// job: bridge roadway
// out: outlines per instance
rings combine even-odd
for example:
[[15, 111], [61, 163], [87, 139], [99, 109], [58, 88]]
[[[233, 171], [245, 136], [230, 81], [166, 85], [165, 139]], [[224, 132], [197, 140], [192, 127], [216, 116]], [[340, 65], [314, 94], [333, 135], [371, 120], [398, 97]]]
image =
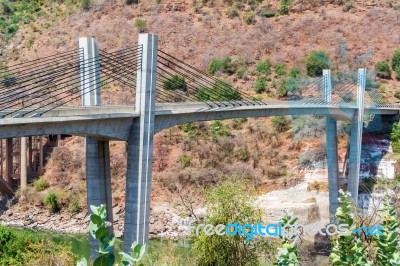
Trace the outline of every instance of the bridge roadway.
[[[118, 140], [127, 141], [134, 121], [140, 116], [133, 106], [97, 106], [75, 107], [64, 107], [51, 110], [42, 115], [34, 113], [26, 117], [22, 117], [29, 109], [22, 113], [16, 113], [12, 118], [6, 117], [0, 120], [0, 138], [10, 138], [46, 135], [64, 134], [91, 137], [106, 140]], [[296, 116], [303, 115], [320, 115], [333, 117], [337, 120], [351, 121], [357, 108], [354, 104], [332, 105], [311, 104], [282, 101], [269, 101], [263, 105], [216, 107], [212, 108], [204, 102], [192, 103], [157, 103], [155, 109], [155, 116], [154, 131], [157, 132], [169, 127], [185, 123], [223, 119], [278, 116], [292, 115]], [[398, 115], [400, 110], [400, 104], [392, 107], [365, 107], [364, 114], [391, 115]], [[5, 110], [0, 112], [1, 116], [14, 110]]]

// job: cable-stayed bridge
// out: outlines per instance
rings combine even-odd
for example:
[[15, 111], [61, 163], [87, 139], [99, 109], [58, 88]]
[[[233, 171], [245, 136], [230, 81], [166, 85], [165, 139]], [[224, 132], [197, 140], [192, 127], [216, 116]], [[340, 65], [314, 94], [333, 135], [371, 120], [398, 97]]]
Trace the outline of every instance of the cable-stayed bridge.
[[[157, 35], [140, 34], [138, 46], [114, 52], [107, 52], [99, 49], [96, 41], [92, 38], [80, 38], [78, 49], [43, 58], [6, 67], [0, 70], [0, 139], [5, 142], [5, 156], [2, 150], [0, 191], [12, 194], [13, 148], [15, 138], [19, 138], [19, 173], [21, 189], [26, 187], [28, 173], [33, 161], [32, 146], [37, 136], [76, 135], [85, 136], [87, 195], [89, 205], [108, 204], [108, 220], [112, 221], [111, 186], [109, 148], [109, 140], [127, 141], [128, 145], [124, 238], [124, 248], [128, 249], [133, 241], [147, 242], [149, 225], [153, 144], [154, 133], [166, 128], [183, 123], [221, 119], [252, 117], [316, 115], [326, 116], [326, 142], [331, 218], [337, 208], [339, 184], [337, 144], [337, 120], [351, 121], [351, 129], [349, 157], [348, 189], [357, 202], [361, 154], [361, 145], [364, 115], [394, 118], [398, 116], [400, 106], [384, 102], [380, 95], [374, 79], [364, 68], [352, 73], [332, 74], [325, 69], [321, 78], [292, 78], [286, 85], [287, 95], [281, 100], [263, 99], [212, 76], [159, 49]], [[39, 158], [38, 169], [43, 167], [43, 139], [39, 136], [37, 154]]]

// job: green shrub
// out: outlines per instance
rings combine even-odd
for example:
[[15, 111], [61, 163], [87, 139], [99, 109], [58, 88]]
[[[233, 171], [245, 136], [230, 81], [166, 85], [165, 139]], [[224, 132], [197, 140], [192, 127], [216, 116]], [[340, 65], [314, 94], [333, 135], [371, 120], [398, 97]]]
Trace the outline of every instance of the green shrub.
[[399, 68], [400, 68], [400, 49], [399, 49], [395, 51], [392, 56], [392, 69], [395, 70]]
[[346, 2], [344, 6], [343, 7], [343, 11], [346, 12], [347, 12], [354, 7], [352, 2]]
[[305, 62], [307, 70], [307, 75], [311, 77], [314, 77], [322, 75], [323, 69], [329, 69], [330, 67], [330, 62], [326, 54], [322, 51], [313, 51], [305, 58]]
[[243, 79], [246, 75], [246, 68], [245, 66], [242, 66], [238, 67], [238, 68], [236, 72], [236, 74], [239, 78]]
[[255, 14], [252, 12], [245, 12], [243, 15], [243, 19], [246, 24], [251, 25], [249, 24], [254, 24], [256, 22], [255, 18]]
[[263, 99], [261, 95], [254, 95], [253, 97], [252, 95], [252, 100], [255, 101], [262, 101], [262, 99]]
[[27, 230], [15, 229], [6, 227], [0, 225], [0, 265], [56, 265], [53, 263], [57, 262], [57, 265], [75, 265], [77, 258], [71, 251], [69, 247], [63, 244], [56, 244], [47, 240], [40, 239], [37, 233]]
[[135, 4], [139, 3], [139, 0], [126, 0], [126, 4], [128, 5]]
[[211, 134], [215, 137], [221, 137], [228, 136], [230, 135], [229, 126], [218, 120], [211, 122], [211, 128], [210, 126], [211, 132]]
[[262, 78], [260, 79], [258, 79], [255, 84], [255, 89], [257, 93], [261, 93], [265, 91], [266, 89], [266, 80]]
[[396, 91], [394, 94], [394, 97], [398, 99], [400, 99], [400, 91]]
[[180, 162], [181, 162], [183, 167], [185, 168], [190, 166], [191, 162], [191, 157], [186, 155], [182, 155], [180, 158]]
[[299, 68], [294, 67], [294, 68], [291, 69], [288, 74], [289, 77], [296, 78], [300, 76], [301, 72]]
[[226, 15], [230, 18], [238, 17], [239, 16], [239, 12], [237, 8], [235, 6], [231, 6], [227, 8], [226, 11]]
[[376, 73], [379, 78], [388, 79], [392, 78], [391, 77], [391, 70], [388, 62], [384, 61], [379, 61], [381, 62], [376, 63], [375, 68]]
[[376, 234], [373, 238], [374, 243], [377, 249], [376, 259], [377, 265], [381, 266], [392, 265], [400, 265], [400, 249], [399, 251], [400, 238], [398, 230], [400, 228], [399, 219], [392, 199], [389, 194], [385, 194], [383, 207], [379, 211], [381, 217], [383, 221], [382, 229], [383, 227], [382, 235]]
[[143, 19], [137, 18], [134, 23], [135, 28], [141, 33], [145, 32], [147, 29], [147, 21]]
[[268, 17], [266, 18], [273, 17], [274, 17], [278, 15], [277, 11], [265, 8], [258, 8], [256, 12], [256, 14], [262, 17]]
[[45, 196], [44, 201], [45, 206], [49, 209], [50, 212], [54, 213], [59, 211], [60, 210], [60, 206], [57, 195], [52, 191], [51, 191]]
[[268, 76], [270, 74], [271, 70], [271, 65], [269, 59], [267, 59], [260, 61], [256, 66], [256, 70], [258, 74], [259, 75]]
[[42, 191], [48, 188], [49, 187], [49, 183], [48, 183], [47, 179], [43, 178], [45, 177], [40, 177], [39, 179], [35, 181], [33, 185], [36, 191]]
[[79, 198], [76, 196], [74, 196], [70, 201], [68, 207], [68, 212], [70, 212], [72, 214], [76, 214], [80, 212], [81, 208]]
[[233, 88], [228, 84], [225, 82], [218, 80], [213, 84], [214, 85], [210, 88], [206, 87], [199, 88], [196, 93], [196, 98], [200, 101], [240, 101], [242, 98], [239, 92]]
[[394, 154], [395, 153], [400, 153], [400, 123], [398, 122], [397, 122], [393, 124], [392, 129], [390, 136], [391, 142], [392, 140], [392, 146]]
[[1, 2], [2, 8], [2, 14], [7, 16], [11, 16], [14, 12], [13, 8], [10, 5], [10, 4], [4, 1], [5, 2]]
[[288, 77], [285, 81], [286, 92], [289, 93], [293, 93], [293, 94], [299, 91], [301, 87], [297, 79], [296, 78]]
[[[243, 234], [231, 236], [227, 234], [221, 235], [205, 235], [202, 229], [197, 236], [193, 231], [193, 250], [197, 265], [259, 265], [258, 254], [265, 252], [267, 250], [273, 250], [268, 239], [266, 238], [246, 240], [247, 236]], [[219, 224], [227, 225], [231, 223], [237, 222], [241, 224], [255, 224], [261, 219], [259, 210], [255, 208], [252, 202], [253, 193], [245, 191], [245, 187], [242, 183], [232, 181], [221, 184], [206, 194], [206, 202], [208, 214], [203, 224], [211, 224], [215, 226]]]
[[275, 68], [275, 73], [279, 76], [283, 76], [285, 75], [287, 70], [286, 69], [286, 65], [282, 63], [280, 63], [276, 65]]
[[163, 88], [166, 90], [172, 90], [170, 91], [178, 90], [187, 91], [187, 86], [186, 82], [185, 77], [178, 75], [174, 75], [170, 77], [163, 81]]
[[394, 70], [395, 74], [397, 80], [400, 80], [400, 67], [399, 67]]
[[80, 5], [82, 9], [86, 10], [90, 8], [91, 0], [80, 0]]
[[289, 14], [292, 3], [292, 0], [281, 0], [281, 8], [280, 10], [281, 14]]
[[287, 131], [289, 128], [289, 120], [285, 118], [287, 117], [281, 116], [275, 116], [271, 119], [272, 123], [272, 124], [275, 130], [281, 133], [282, 132]]
[[208, 72], [213, 75], [217, 72], [220, 71], [222, 72], [230, 75], [234, 73], [234, 70], [232, 64], [232, 59], [229, 57], [225, 57], [222, 59], [215, 59], [217, 58], [212, 59], [208, 67]]

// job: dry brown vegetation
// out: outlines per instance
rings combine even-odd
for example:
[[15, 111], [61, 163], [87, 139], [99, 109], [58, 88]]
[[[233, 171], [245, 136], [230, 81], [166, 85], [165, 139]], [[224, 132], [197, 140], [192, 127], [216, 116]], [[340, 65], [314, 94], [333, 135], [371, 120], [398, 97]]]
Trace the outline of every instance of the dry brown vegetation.
[[[269, 58], [271, 62], [271, 74], [266, 77], [267, 89], [262, 94], [264, 98], [277, 96], [277, 87], [282, 78], [273, 68], [279, 63], [284, 63], [288, 70], [296, 66], [305, 74], [304, 58], [311, 50], [324, 50], [328, 55], [334, 70], [345, 71], [364, 66], [372, 69], [375, 63], [382, 60], [389, 61], [394, 50], [400, 47], [400, 12], [395, 1], [351, 1], [352, 7], [344, 12], [344, 6], [348, 1], [296, 0], [290, 10], [289, 15], [264, 16], [266, 11], [279, 12], [280, 5], [278, 0], [265, 0], [255, 5], [247, 4], [237, 8], [237, 15], [228, 15], [226, 9], [234, 4], [223, 0], [205, 1], [179, 0], [161, 1], [158, 5], [156, 1], [142, 1], [137, 5], [127, 5], [122, 1], [105, 2], [86, 11], [72, 14], [67, 13], [48, 27], [44, 27], [45, 18], [23, 28], [3, 50], [2, 57], [9, 59], [10, 64], [76, 48], [78, 36], [92, 36], [97, 38], [101, 49], [113, 51], [135, 45], [139, 29], [135, 28], [135, 22], [139, 18], [146, 21], [147, 31], [159, 34], [161, 49], [205, 71], [211, 59], [231, 56], [237, 67], [237, 73], [230, 75], [219, 72], [215, 74], [229, 81], [235, 86], [254, 94], [254, 84], [259, 77], [255, 66], [260, 60]], [[164, 130], [155, 136], [153, 174], [154, 200], [174, 200], [176, 194], [193, 193], [198, 196], [203, 188], [212, 186], [229, 175], [240, 176], [255, 184], [261, 192], [295, 184], [301, 177], [299, 173], [301, 155], [307, 150], [317, 151], [311, 161], [322, 163], [324, 126], [323, 119], [317, 118], [291, 121], [290, 130], [279, 134], [272, 128], [271, 119], [234, 120], [224, 121], [229, 133], [220, 135], [212, 134], [212, 123], [194, 123], [192, 132], [185, 132], [181, 126]], [[66, 139], [50, 156], [46, 169], [45, 178], [49, 180], [52, 188], [57, 187], [73, 193], [78, 192], [83, 196], [82, 188], [85, 184], [83, 157], [83, 139], [78, 137]], [[124, 171], [126, 164], [126, 148], [123, 142], [111, 142], [111, 169], [115, 203], [122, 203], [124, 199]], [[127, 88], [115, 88], [111, 86], [103, 89], [103, 98], [106, 103], [121, 103], [132, 102], [132, 92]], [[381, 91], [384, 97], [393, 101], [397, 82], [393, 79], [382, 81]], [[250, 11], [255, 14], [254, 21], [246, 23], [243, 16]], [[345, 134], [340, 137], [339, 146], [343, 153], [347, 140]], [[24, 47], [29, 38], [33, 40], [28, 47]]]

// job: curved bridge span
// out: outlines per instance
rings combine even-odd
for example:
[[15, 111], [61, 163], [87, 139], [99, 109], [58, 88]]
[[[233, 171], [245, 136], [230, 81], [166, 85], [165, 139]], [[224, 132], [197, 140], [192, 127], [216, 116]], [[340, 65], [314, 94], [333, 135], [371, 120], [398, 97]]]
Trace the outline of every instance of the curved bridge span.
[[[79, 38], [79, 53], [69, 52], [57, 55], [57, 59], [43, 59], [51, 62], [51, 68], [23, 71], [21, 66], [13, 66], [1, 71], [3, 79], [0, 89], [0, 139], [7, 139], [7, 151], [13, 138], [21, 138], [21, 189], [26, 188], [27, 139], [33, 136], [60, 135], [75, 135], [85, 137], [87, 195], [89, 205], [107, 204], [108, 221], [112, 221], [112, 200], [109, 148], [109, 140], [127, 141], [126, 194], [124, 236], [124, 249], [129, 250], [133, 240], [142, 243], [148, 242], [152, 172], [153, 138], [155, 133], [167, 128], [184, 123], [225, 119], [258, 117], [318, 115], [326, 117], [326, 138], [330, 207], [331, 220], [338, 206], [339, 177], [338, 171], [337, 120], [351, 121], [349, 160], [348, 189], [357, 203], [361, 154], [361, 148], [364, 114], [398, 119], [400, 105], [384, 103], [375, 89], [366, 83], [369, 78], [364, 68], [351, 75], [333, 76], [328, 69], [323, 71], [323, 76], [311, 81], [299, 79], [296, 92], [288, 93], [286, 100], [268, 100], [256, 98], [204, 73], [158, 49], [158, 37], [151, 34], [140, 34], [138, 47], [111, 53], [100, 51], [94, 38]], [[134, 90], [132, 104], [116, 105], [104, 105], [101, 88], [112, 82], [118, 82]], [[2, 179], [0, 183], [0, 192], [10, 193], [11, 185]], [[6, 156], [6, 169], [10, 168], [9, 156]], [[24, 66], [34, 63], [28, 62]]]

